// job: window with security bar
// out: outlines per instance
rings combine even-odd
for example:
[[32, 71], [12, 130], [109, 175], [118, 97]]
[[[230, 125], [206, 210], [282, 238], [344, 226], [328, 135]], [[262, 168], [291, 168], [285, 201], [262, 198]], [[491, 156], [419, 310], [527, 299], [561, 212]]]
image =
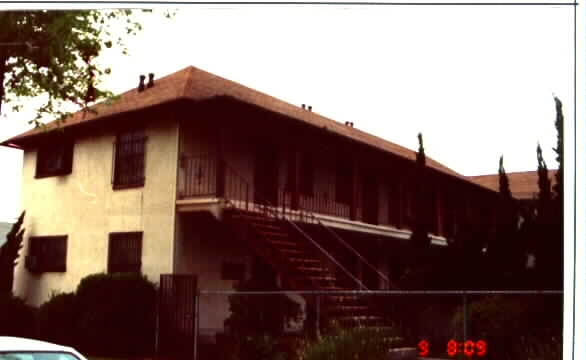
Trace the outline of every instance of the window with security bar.
[[117, 136], [114, 152], [114, 161], [113, 184], [114, 188], [122, 188], [143, 186], [145, 181], [145, 166], [146, 144], [146, 137], [143, 132], [134, 130], [121, 133]]
[[121, 232], [119, 233], [110, 233], [109, 237], [108, 252], [108, 273], [125, 272], [134, 272], [139, 273], [141, 272], [142, 258], [142, 242], [143, 232]]
[[64, 236], [35, 236], [29, 238], [29, 245], [28, 254], [25, 259], [25, 265], [28, 270], [33, 273], [52, 272], [66, 272], [67, 242], [67, 236], [63, 235]]
[[73, 150], [73, 141], [69, 140], [59, 139], [57, 141], [50, 144], [44, 144], [37, 149], [36, 169], [35, 176], [37, 178], [65, 175], [70, 174], [72, 170]]

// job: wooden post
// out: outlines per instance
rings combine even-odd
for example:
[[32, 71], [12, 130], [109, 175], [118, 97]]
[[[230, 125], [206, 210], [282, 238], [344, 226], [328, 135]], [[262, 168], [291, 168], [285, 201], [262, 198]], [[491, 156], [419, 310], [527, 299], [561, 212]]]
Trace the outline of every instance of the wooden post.
[[225, 194], [225, 165], [223, 153], [223, 135], [222, 126], [218, 126], [218, 132], [216, 142], [216, 197], [223, 197]]
[[357, 220], [358, 193], [358, 168], [356, 158], [353, 154], [352, 156], [351, 175], [351, 184], [350, 207], [350, 220]]
[[301, 157], [300, 152], [297, 148], [293, 147], [290, 154], [291, 158], [291, 162], [289, 165], [289, 170], [291, 173], [287, 175], [291, 177], [289, 179], [291, 182], [291, 210], [299, 210], [300, 194], [300, 165]]
[[442, 236], [444, 235], [443, 216], [443, 204], [442, 197], [440, 193], [440, 186], [436, 186], [436, 214], [437, 214], [436, 218], [437, 224], [436, 228], [437, 230], [437, 235]]

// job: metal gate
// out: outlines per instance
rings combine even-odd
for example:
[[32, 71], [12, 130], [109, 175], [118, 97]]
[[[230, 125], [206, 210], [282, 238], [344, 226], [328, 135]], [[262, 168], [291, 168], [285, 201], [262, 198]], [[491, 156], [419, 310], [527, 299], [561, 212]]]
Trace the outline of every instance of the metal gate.
[[190, 359], [195, 359], [196, 355], [196, 323], [198, 314], [196, 312], [197, 277], [193, 275], [161, 274], [160, 278], [157, 337], [157, 351], [159, 356], [163, 358]]

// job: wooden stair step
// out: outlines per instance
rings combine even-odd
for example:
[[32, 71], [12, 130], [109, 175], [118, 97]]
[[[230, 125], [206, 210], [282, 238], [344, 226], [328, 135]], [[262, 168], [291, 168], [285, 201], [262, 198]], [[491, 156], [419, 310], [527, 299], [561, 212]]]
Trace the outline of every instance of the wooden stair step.
[[332, 319], [339, 322], [343, 324], [361, 324], [381, 322], [384, 321], [382, 317], [374, 315], [361, 315], [357, 316], [349, 315], [345, 315], [343, 316], [331, 316]]
[[229, 216], [233, 219], [246, 220], [250, 222], [256, 222], [266, 224], [273, 224], [277, 222], [275, 219], [259, 214], [240, 214], [234, 213]]
[[257, 227], [258, 228], [268, 229], [273, 231], [278, 230], [276, 231], [282, 230], [282, 227], [273, 223], [264, 222], [251, 222], [253, 226]]
[[303, 265], [295, 268], [296, 271], [307, 273], [319, 273], [330, 272], [330, 269], [326, 268], [327, 267], [315, 266], [303, 266]]
[[312, 276], [307, 276], [307, 278], [313, 281], [335, 281], [338, 279], [334, 276], [330, 275], [331, 276], [325, 275], [316, 275]]
[[273, 245], [280, 246], [284, 246], [300, 248], [300, 244], [294, 241], [279, 240], [269, 239], [266, 241]]
[[325, 298], [328, 303], [335, 304], [345, 303], [352, 302], [361, 302], [361, 298], [357, 295], [329, 295]]
[[266, 237], [275, 238], [288, 238], [289, 236], [288, 234], [284, 232], [270, 231], [264, 231], [260, 230], [259, 233], [264, 236]]
[[280, 248], [279, 251], [286, 254], [303, 254], [306, 253], [302, 250], [296, 249], [284, 248]]
[[365, 305], [338, 305], [326, 307], [326, 312], [331, 315], [334, 314], [348, 314], [354, 316], [363, 315], [367, 315], [372, 311], [369, 307]]
[[319, 264], [323, 263], [318, 259], [308, 258], [291, 258], [288, 260], [294, 263], [311, 264]]

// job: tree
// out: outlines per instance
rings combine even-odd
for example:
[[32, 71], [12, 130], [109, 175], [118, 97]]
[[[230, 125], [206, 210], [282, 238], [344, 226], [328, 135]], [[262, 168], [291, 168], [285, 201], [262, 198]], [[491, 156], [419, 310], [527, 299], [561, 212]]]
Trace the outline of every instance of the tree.
[[423, 138], [421, 133], [418, 134], [419, 148], [416, 155], [415, 176], [413, 180], [416, 185], [413, 227], [411, 238], [412, 243], [418, 248], [426, 248], [432, 243], [428, 233], [429, 229], [429, 215], [428, 217], [429, 208], [427, 203], [426, 188], [424, 183], [426, 166], [426, 159], [425, 150], [423, 146]]
[[[548, 288], [560, 289], [563, 288], [563, 121], [562, 102], [555, 96], [556, 114], [555, 126], [557, 131], [557, 147], [553, 149], [557, 155], [556, 159], [559, 165], [558, 170], [555, 177], [554, 194], [549, 196], [550, 200], [546, 203], [540, 204], [538, 216], [537, 261], [538, 277], [544, 286]], [[540, 196], [541, 194], [541, 187], [549, 185], [542, 177], [546, 177], [546, 168], [540, 176]]]
[[513, 198], [508, 178], [504, 166], [504, 158], [502, 155], [499, 160], [499, 195], [496, 236], [489, 245], [488, 253], [492, 264], [495, 269], [495, 281], [502, 286], [513, 286], [514, 279], [511, 275], [518, 271], [523, 261], [523, 255], [522, 242], [518, 235], [518, 209], [516, 200]]
[[556, 160], [559, 165], [558, 170], [556, 173], [556, 183], [554, 187], [555, 194], [560, 203], [562, 203], [563, 197], [563, 131], [563, 121], [562, 102], [556, 97], [554, 97], [556, 108], [556, 116], [555, 125], [557, 132], [557, 147], [553, 149], [557, 153]]
[[14, 280], [14, 268], [17, 264], [17, 259], [22, 245], [22, 241], [24, 233], [24, 229], [22, 228], [25, 212], [22, 212], [16, 223], [12, 227], [10, 231], [7, 235], [7, 240], [0, 248], [0, 297], [3, 298], [12, 296], [12, 291]]
[[111, 72], [110, 68], [101, 66], [94, 61], [103, 50], [116, 45], [122, 48], [123, 54], [127, 52], [121, 37], [112, 33], [112, 20], [125, 19], [125, 35], [134, 34], [141, 29], [141, 25], [132, 18], [133, 10], [123, 9], [105, 11], [97, 10], [69, 11], [10, 11], [0, 12], [0, 23], [2, 27], [0, 34], [0, 115], [2, 110], [2, 104], [14, 103], [11, 110], [17, 111], [23, 106], [13, 102], [19, 99], [37, 97], [42, 97], [44, 103], [37, 109], [37, 116], [29, 122], [39, 126], [43, 117], [48, 116], [62, 120], [67, 115], [63, 106], [72, 105], [88, 110], [88, 105], [113, 96], [110, 92], [100, 87], [100, 77]]
[[548, 169], [544, 159], [543, 158], [542, 151], [539, 143], [537, 149], [538, 171], [538, 185], [539, 191], [537, 209], [539, 218], [549, 217], [552, 196], [551, 189], [551, 182], [549, 178]]

